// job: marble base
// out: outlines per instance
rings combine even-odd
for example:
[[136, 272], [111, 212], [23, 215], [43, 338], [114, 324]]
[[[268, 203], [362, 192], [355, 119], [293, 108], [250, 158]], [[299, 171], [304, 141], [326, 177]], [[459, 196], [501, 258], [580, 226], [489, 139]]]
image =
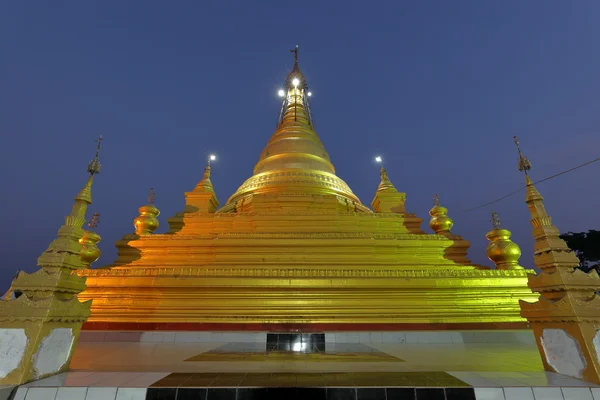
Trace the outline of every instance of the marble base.
[[441, 331], [379, 332], [349, 332], [339, 333], [317, 332], [310, 334], [296, 334], [269, 332], [218, 332], [196, 331], [177, 332], [161, 331], [142, 332], [120, 331], [81, 331], [79, 342], [107, 342], [186, 343], [227, 343], [234, 342], [257, 343], [268, 343], [268, 335], [279, 335], [279, 337], [287, 337], [291, 335], [299, 335], [303, 336], [319, 334], [324, 335], [325, 343], [354, 343], [441, 344], [482, 343], [513, 343], [536, 344], [532, 331], [522, 330], [500, 330], [496, 331]]

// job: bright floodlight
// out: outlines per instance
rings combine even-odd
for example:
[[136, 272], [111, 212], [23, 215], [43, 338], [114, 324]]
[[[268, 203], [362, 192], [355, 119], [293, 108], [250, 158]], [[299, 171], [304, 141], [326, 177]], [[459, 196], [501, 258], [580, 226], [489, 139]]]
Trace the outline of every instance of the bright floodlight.
[[280, 97], [284, 97], [285, 93], [283, 89], [280, 89], [278, 92], [278, 96]]
[[380, 156], [376, 156], [375, 159], [376, 162], [378, 163], [382, 163], [382, 157]]
[[216, 159], [216, 155], [212, 154], [210, 155], [209, 156], [209, 160], [211, 161], [215, 161]]
[[308, 92], [307, 94], [309, 97], [312, 96], [312, 92]]
[[294, 86], [298, 86], [300, 82], [298, 78], [294, 78], [292, 81], [292, 83]]

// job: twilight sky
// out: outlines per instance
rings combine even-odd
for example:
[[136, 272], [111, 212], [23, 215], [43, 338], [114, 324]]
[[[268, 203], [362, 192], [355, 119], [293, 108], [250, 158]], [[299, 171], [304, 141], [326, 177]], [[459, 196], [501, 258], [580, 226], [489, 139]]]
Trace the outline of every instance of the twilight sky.
[[[102, 256], [96, 267], [112, 262], [116, 256], [114, 241], [133, 231], [132, 220], [146, 200], [149, 188], [154, 186], [161, 215], [159, 233], [167, 231], [167, 219], [184, 207], [184, 192], [192, 189], [201, 177], [208, 152], [218, 153], [212, 177], [221, 205], [248, 176], [274, 129], [280, 104], [276, 92], [294, 63], [288, 50], [300, 43], [300, 65], [314, 94], [312, 102], [315, 126], [339, 173], [364, 203], [369, 205], [380, 178], [372, 157], [383, 154], [390, 178], [398, 189], [407, 192], [407, 210], [423, 218], [426, 232], [433, 195], [438, 192], [455, 223], [453, 231], [471, 241], [471, 260], [491, 266], [485, 255], [491, 210], [496, 211], [523, 251], [521, 264], [531, 268], [533, 242], [523, 192], [489, 207], [470, 212], [462, 211], [509, 193], [523, 185], [511, 136], [520, 136], [523, 150], [533, 163], [532, 178], [540, 179], [599, 156], [600, 150], [600, 23], [600, 2], [595, 0], [417, 1], [343, 1], [263, 2], [149, 1], [5, 1], [0, 3], [0, 177], [2, 196], [0, 211], [0, 292], [6, 290], [16, 269], [36, 270], [36, 259], [54, 238], [86, 178], [86, 166], [94, 155], [95, 138], [103, 133], [102, 171], [95, 181], [90, 213], [99, 212]], [[599, 229], [600, 167], [598, 163], [538, 185], [556, 225], [564, 232]]]

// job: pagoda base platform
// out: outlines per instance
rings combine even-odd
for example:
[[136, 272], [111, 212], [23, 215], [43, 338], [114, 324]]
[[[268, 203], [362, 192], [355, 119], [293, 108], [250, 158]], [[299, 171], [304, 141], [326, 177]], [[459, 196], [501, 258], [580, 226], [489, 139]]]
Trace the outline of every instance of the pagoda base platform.
[[267, 332], [213, 331], [173, 331], [163, 330], [141, 331], [121, 331], [109, 330], [81, 331], [79, 343], [124, 342], [155, 343], [258, 343], [266, 345], [274, 342], [291, 344], [308, 341], [317, 343], [322, 341], [325, 345], [340, 343], [387, 344], [453, 344], [508, 343], [536, 345], [535, 338], [531, 330], [523, 329], [506, 329], [502, 330], [465, 330], [443, 331], [382, 331], [372, 332], [366, 331], [295, 333]]
[[[231, 342], [164, 342], [84, 341], [92, 338], [84, 332], [76, 348], [69, 372], [26, 384], [14, 389], [13, 400], [96, 400], [187, 400], [191, 399], [220, 400], [267, 399], [412, 400], [598, 400], [600, 387], [584, 381], [544, 371], [536, 345], [522, 342], [438, 343], [352, 343], [336, 342], [317, 354], [300, 351], [266, 350], [255, 343]], [[113, 335], [117, 332], [106, 332], [104, 338]], [[175, 332], [174, 336], [190, 332]], [[86, 332], [97, 335], [101, 332]], [[345, 339], [334, 335], [334, 339]]]

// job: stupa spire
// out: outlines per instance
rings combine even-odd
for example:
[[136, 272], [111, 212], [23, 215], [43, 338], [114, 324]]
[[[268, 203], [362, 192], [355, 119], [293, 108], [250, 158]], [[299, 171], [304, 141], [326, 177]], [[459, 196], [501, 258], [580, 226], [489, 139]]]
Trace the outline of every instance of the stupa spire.
[[378, 213], [386, 212], [403, 213], [405, 212], [405, 204], [406, 194], [398, 192], [398, 191], [392, 183], [388, 176], [386, 169], [383, 166], [383, 160], [381, 156], [376, 156], [375, 161], [380, 164], [380, 182], [376, 191], [374, 199], [372, 201], [371, 205], [374, 211]]
[[[211, 162], [216, 161], [216, 156], [212, 153], [208, 158], [206, 168], [205, 166], [203, 177], [192, 191], [185, 193], [186, 199], [185, 213], [206, 212], [211, 213], [215, 211], [219, 204], [211, 179]], [[180, 225], [174, 220], [169, 223], [174, 227]]]
[[279, 91], [283, 98], [278, 124], [282, 124], [286, 121], [300, 121], [312, 126], [313, 125], [310, 109], [309, 98], [312, 94], [308, 89], [307, 80], [300, 70], [298, 63], [298, 55], [299, 47], [297, 44], [294, 49], [290, 50], [294, 55], [294, 65], [292, 70], [288, 75], [285, 82], [285, 90]]
[[232, 212], [240, 200], [255, 194], [271, 194], [334, 195], [342, 197], [340, 205], [347, 200], [362, 212], [369, 212], [346, 184], [335, 175], [335, 169], [320, 139], [314, 129], [309, 102], [310, 94], [307, 81], [298, 64], [298, 47], [292, 50], [294, 57], [294, 67], [287, 77], [279, 94], [282, 98], [282, 103], [277, 128], [261, 154], [251, 177], [230, 197], [227, 204], [218, 212]]
[[[11, 331], [21, 339], [7, 342], [0, 352], [0, 365], [5, 367], [0, 379], [0, 384], [16, 385], [68, 370], [72, 352], [77, 341], [82, 323], [86, 321], [90, 314], [91, 301], [81, 302], [76, 296], [86, 288], [86, 278], [78, 276], [74, 271], [86, 268], [99, 256], [99, 250], [95, 253], [89, 249], [82, 249], [81, 239], [85, 236], [82, 226], [85, 222], [87, 208], [91, 203], [91, 188], [94, 175], [99, 173], [101, 167], [98, 160], [102, 136], [97, 140], [96, 155], [88, 165], [87, 171], [90, 175], [86, 184], [75, 198], [71, 213], [65, 217], [65, 222], [58, 231], [57, 237], [39, 258], [37, 263], [40, 269], [30, 274], [23, 271], [19, 271], [11, 286], [16, 298], [0, 302], [0, 324], [4, 331]], [[17, 352], [11, 353], [6, 351], [13, 345], [17, 346]], [[96, 225], [98, 217], [96, 213], [91, 225]], [[6, 368], [7, 360], [13, 365]], [[47, 352], [52, 347], [52, 356]], [[54, 360], [50, 363], [39, 360]]]
[[576, 256], [563, 240], [559, 238], [560, 233], [557, 227], [552, 224], [552, 219], [548, 214], [545, 208], [543, 198], [540, 193], [534, 185], [528, 174], [532, 167], [531, 162], [522, 153], [519, 144], [519, 140], [515, 135], [513, 139], [518, 151], [519, 159], [518, 167], [519, 171], [524, 172], [526, 181], [526, 200], [531, 216], [531, 223], [533, 227], [533, 235], [535, 239], [534, 257], [535, 265], [541, 269], [549, 268], [552, 270], [557, 267], [564, 267], [573, 268], [579, 266], [579, 261]]
[[536, 267], [541, 270], [540, 275], [528, 275], [528, 287], [541, 295], [535, 304], [520, 300], [521, 315], [528, 320], [532, 327], [545, 369], [549, 371], [600, 383], [600, 361], [597, 356], [598, 352], [597, 343], [600, 337], [600, 299], [595, 293], [600, 285], [600, 279], [594, 270], [587, 274], [577, 268], [579, 261], [575, 254], [559, 236], [559, 231], [546, 211], [543, 202], [543, 198], [535, 187], [528, 174], [532, 164], [521, 154], [518, 138], [513, 137], [519, 153], [519, 170], [526, 174], [526, 200], [532, 219], [534, 246], [534, 260]]
[[99, 160], [99, 155], [102, 139], [101, 135], [97, 140], [96, 153], [94, 159], [88, 164], [87, 171], [90, 175], [84, 187], [75, 197], [71, 212], [65, 219], [65, 224], [58, 230], [58, 238], [53, 241], [48, 248], [38, 259], [38, 266], [49, 268], [67, 268], [76, 269], [82, 267], [80, 257], [79, 259], [80, 248], [79, 239], [83, 236], [83, 231], [82, 227], [85, 222], [85, 217], [88, 205], [92, 203], [91, 191], [94, 175], [100, 173], [101, 167]]

